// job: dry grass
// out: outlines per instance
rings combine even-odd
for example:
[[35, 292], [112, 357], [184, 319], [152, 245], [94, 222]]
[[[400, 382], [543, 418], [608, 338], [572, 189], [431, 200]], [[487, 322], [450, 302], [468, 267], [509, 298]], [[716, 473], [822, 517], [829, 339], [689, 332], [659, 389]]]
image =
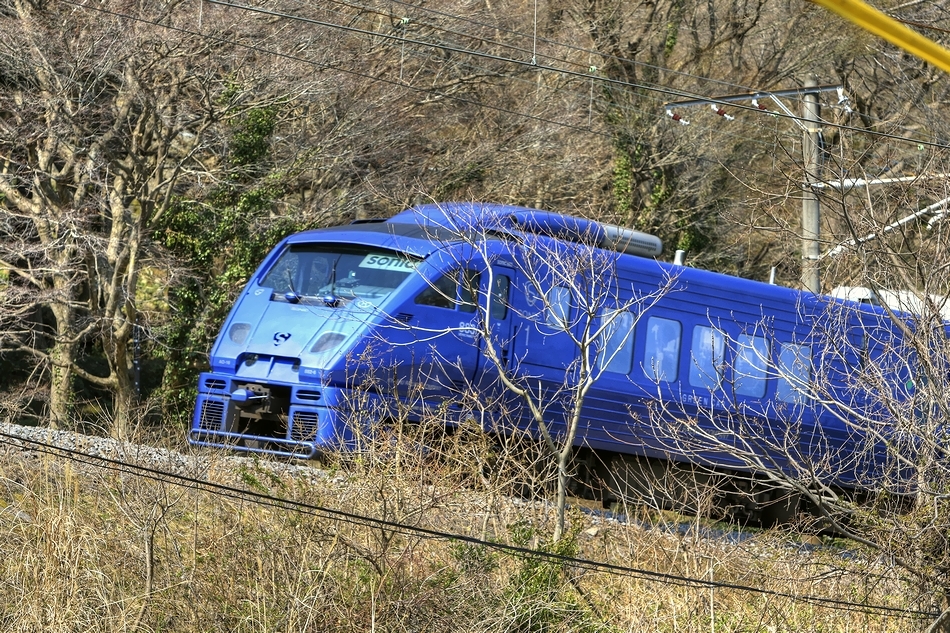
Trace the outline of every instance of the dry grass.
[[[659, 579], [559, 567], [476, 545], [309, 513], [263, 506], [250, 500], [229, 498], [202, 489], [115, 473], [52, 457], [29, 458], [11, 450], [0, 457], [0, 621], [5, 631], [340, 631], [666, 631], [671, 632], [788, 631], [919, 631], [921, 621], [856, 613], [773, 594], [760, 594], [727, 588], [690, 587]], [[316, 506], [513, 545], [542, 549], [552, 521], [545, 504], [520, 502], [460, 485], [459, 461], [385, 451], [340, 465], [325, 478], [275, 470], [266, 462], [248, 462], [237, 468], [222, 458], [203, 465], [193, 475]], [[711, 534], [698, 522], [672, 529], [620, 524], [578, 512], [573, 516], [574, 536], [564, 553], [652, 572], [763, 588], [783, 594], [906, 607], [903, 588], [881, 566], [833, 548], [805, 551], [789, 533]]]

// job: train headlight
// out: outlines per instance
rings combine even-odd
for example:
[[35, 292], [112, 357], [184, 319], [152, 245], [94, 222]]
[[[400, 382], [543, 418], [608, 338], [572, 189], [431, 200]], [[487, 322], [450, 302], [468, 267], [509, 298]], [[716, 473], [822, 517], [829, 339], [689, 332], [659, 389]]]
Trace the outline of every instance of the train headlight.
[[316, 354], [328, 352], [337, 347], [345, 340], [346, 335], [338, 332], [325, 332], [317, 339], [311, 348], [309, 352]]
[[244, 343], [251, 330], [251, 325], [247, 323], [235, 323], [228, 329], [228, 336], [231, 341], [239, 345]]

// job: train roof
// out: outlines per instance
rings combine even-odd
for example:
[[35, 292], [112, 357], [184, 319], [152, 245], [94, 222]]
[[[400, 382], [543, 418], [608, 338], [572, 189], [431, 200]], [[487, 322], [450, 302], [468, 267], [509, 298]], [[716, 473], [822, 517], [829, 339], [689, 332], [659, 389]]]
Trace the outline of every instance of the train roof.
[[302, 232], [291, 237], [287, 243], [301, 243], [309, 241], [330, 239], [346, 242], [368, 241], [383, 247], [387, 247], [423, 257], [445, 244], [494, 236], [520, 236], [545, 237], [570, 242], [583, 243], [618, 252], [646, 257], [658, 257], [662, 251], [662, 243], [657, 237], [622, 227], [567, 215], [519, 206], [484, 203], [453, 203], [419, 205], [406, 210], [388, 219], [357, 221], [351, 224]]
[[368, 242], [419, 257], [424, 257], [437, 250], [447, 243], [460, 241], [464, 238], [459, 233], [438, 227], [427, 226], [414, 223], [395, 223], [387, 221], [364, 221], [351, 224], [305, 231], [290, 236], [287, 241], [290, 244], [311, 242], [316, 240], [321, 241], [356, 242], [354, 243]]
[[[289, 237], [288, 243], [305, 243], [313, 240], [370, 243], [423, 258], [449, 244], [492, 236], [527, 236], [593, 244], [623, 254], [640, 256], [640, 265], [621, 265], [621, 268], [644, 268], [644, 258], [652, 264], [645, 266], [676, 278], [688, 288], [694, 301], [696, 292], [709, 294], [710, 305], [722, 307], [731, 301], [736, 308], [758, 305], [763, 308], [770, 307], [782, 312], [794, 309], [795, 304], [821, 302], [853, 303], [864, 311], [879, 312], [882, 308], [852, 292], [833, 291], [830, 295], [818, 295], [787, 287], [657, 260], [662, 248], [660, 241], [653, 236], [608, 224], [523, 206], [473, 202], [448, 202], [419, 205], [405, 210], [387, 219], [364, 220], [345, 225], [302, 232]], [[919, 312], [900, 305], [902, 312]], [[950, 313], [948, 309], [940, 315], [947, 321]], [[721, 295], [726, 288], [730, 296]]]
[[555, 238], [564, 241], [582, 243], [617, 252], [646, 257], [658, 257], [662, 252], [662, 241], [655, 236], [623, 227], [563, 214], [520, 206], [470, 202], [453, 202], [422, 205], [405, 210], [385, 222], [394, 224], [405, 223], [421, 225], [437, 229], [447, 229], [458, 234], [473, 232], [483, 235], [490, 234], [526, 235]]

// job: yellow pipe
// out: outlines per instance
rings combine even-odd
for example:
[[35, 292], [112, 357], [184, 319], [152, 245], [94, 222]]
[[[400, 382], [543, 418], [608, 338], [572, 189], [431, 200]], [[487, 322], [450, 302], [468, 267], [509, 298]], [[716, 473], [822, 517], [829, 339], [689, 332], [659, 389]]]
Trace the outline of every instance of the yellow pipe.
[[950, 51], [907, 27], [882, 12], [859, 0], [810, 0], [813, 2], [841, 16], [862, 28], [886, 40], [908, 52], [950, 73]]

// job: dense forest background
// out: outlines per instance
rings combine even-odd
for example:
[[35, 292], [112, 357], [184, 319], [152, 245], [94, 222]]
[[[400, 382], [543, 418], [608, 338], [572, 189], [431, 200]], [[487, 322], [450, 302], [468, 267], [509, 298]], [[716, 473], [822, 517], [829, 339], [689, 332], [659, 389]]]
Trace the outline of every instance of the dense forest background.
[[[812, 179], [884, 178], [889, 185], [848, 189], [820, 187], [822, 252], [853, 239], [859, 246], [821, 260], [823, 291], [839, 285], [878, 285], [946, 293], [934, 270], [942, 269], [941, 224], [950, 138], [946, 75], [819, 8], [798, 0], [582, 0], [299, 3], [289, 0], [235, 4], [213, 0], [152, 3], [3, 0], [0, 8], [0, 265], [0, 410], [3, 418], [68, 427], [82, 423], [119, 436], [145, 418], [187, 420], [193, 401], [194, 380], [231, 302], [267, 250], [290, 231], [391, 215], [413, 203], [459, 199], [512, 203], [586, 216], [658, 234], [668, 253], [685, 250], [689, 264], [738, 275], [797, 287], [801, 265], [803, 95], [715, 102], [714, 97], [801, 88], [808, 79], [842, 88], [821, 93], [821, 162]], [[947, 39], [945, 2], [879, 5], [938, 41]], [[869, 243], [858, 240], [922, 209], [928, 212]]]
[[[874, 393], [880, 408], [847, 420], [877, 438], [879, 409], [910, 444], [922, 487], [902, 512], [890, 512], [886, 489], [862, 504], [830, 491], [815, 504], [847, 544], [822, 550], [827, 534], [794, 541], [787, 530], [711, 539], [703, 518], [665, 531], [578, 513], [567, 518], [565, 538], [549, 540], [550, 507], [511, 501], [506, 492], [533, 464], [499, 458], [483, 435], [445, 437], [446, 448], [394, 452], [387, 436], [365, 456], [317, 470], [264, 461], [233, 463], [223, 454], [158, 457], [109, 439], [115, 460], [34, 440], [26, 445], [0, 429], [0, 534], [7, 545], [0, 559], [0, 618], [9, 630], [552, 631], [679, 630], [950, 630], [950, 486], [946, 458], [950, 353], [943, 323], [950, 286], [948, 79], [944, 73], [803, 0], [390, 0], [386, 1], [206, 0], [0, 0], [0, 420], [126, 438], [158, 428], [180, 449], [194, 404], [196, 378], [231, 304], [265, 254], [288, 232], [392, 215], [415, 203], [452, 200], [496, 201], [575, 214], [656, 234], [694, 266], [798, 288], [802, 271], [802, 202], [807, 193], [820, 199], [821, 290], [847, 285], [912, 291], [931, 303], [918, 320], [897, 320], [907, 345], [867, 359], [867, 338], [836, 342], [834, 323], [815, 333], [854, 368], [854, 392], [816, 377], [815, 397]], [[940, 43], [950, 43], [948, 2], [886, 0], [876, 6]], [[732, 437], [761, 439], [739, 416], [735, 425], [703, 439], [756, 467], [757, 452], [742, 455]], [[800, 478], [772, 471], [788, 489], [811, 495], [822, 473], [805, 459]], [[822, 85], [818, 130], [805, 121], [804, 85]], [[817, 163], [805, 169], [805, 137], [819, 140]], [[608, 580], [593, 568], [575, 555], [612, 564]], [[49, 438], [75, 434], [16, 427]]]

